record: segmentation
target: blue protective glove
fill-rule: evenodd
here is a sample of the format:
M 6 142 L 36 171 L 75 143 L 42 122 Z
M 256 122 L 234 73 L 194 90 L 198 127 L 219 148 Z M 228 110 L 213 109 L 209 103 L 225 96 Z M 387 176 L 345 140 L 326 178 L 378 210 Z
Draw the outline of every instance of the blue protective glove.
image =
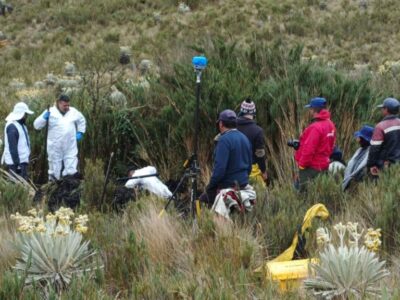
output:
M 49 111 L 46 111 L 43 116 L 43 118 L 47 121 L 49 119 L 50 113 Z
M 82 140 L 83 136 L 83 133 L 81 132 L 77 132 L 76 135 L 76 140 L 78 141 Z

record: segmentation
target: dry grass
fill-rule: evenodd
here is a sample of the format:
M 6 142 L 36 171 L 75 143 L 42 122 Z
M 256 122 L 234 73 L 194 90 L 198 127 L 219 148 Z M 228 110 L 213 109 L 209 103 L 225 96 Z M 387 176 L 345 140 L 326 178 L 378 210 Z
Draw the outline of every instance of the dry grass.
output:
M 0 251 L 1 255 L 0 264 L 0 280 L 1 282 L 2 275 L 8 269 L 15 264 L 16 250 L 13 245 L 14 240 L 14 236 L 15 230 L 13 225 L 7 217 L 2 216 L 0 219 Z
M 160 217 L 159 215 L 161 208 L 153 203 L 149 203 L 145 211 L 136 219 L 130 224 L 131 228 L 136 232 L 138 239 L 144 241 L 146 245 L 146 249 L 151 261 L 157 264 L 161 264 L 174 269 L 183 271 L 191 268 L 193 257 L 190 242 L 188 238 L 189 234 L 188 233 L 189 229 L 186 225 L 179 222 L 175 215 L 167 213 Z

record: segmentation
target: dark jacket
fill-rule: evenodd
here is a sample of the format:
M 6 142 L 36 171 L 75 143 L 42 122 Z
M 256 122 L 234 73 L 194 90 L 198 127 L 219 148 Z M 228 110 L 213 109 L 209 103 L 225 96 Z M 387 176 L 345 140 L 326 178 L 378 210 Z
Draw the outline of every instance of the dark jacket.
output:
M 254 120 L 243 117 L 239 117 L 237 120 L 237 129 L 245 135 L 249 140 L 252 147 L 252 162 L 253 164 L 257 163 L 260 170 L 263 174 L 266 170 L 265 155 L 265 142 L 263 129 L 259 126 L 258 126 Z
M 8 140 L 10 154 L 15 166 L 19 166 L 20 162 L 18 151 L 18 147 L 19 135 L 17 127 L 13 124 L 11 124 L 7 127 L 6 132 Z M 23 126 L 23 122 L 19 121 L 17 122 L 21 123 Z
M 220 135 L 214 153 L 214 166 L 213 171 L 207 190 L 219 188 L 219 189 L 223 188 L 234 187 L 236 182 L 241 186 L 247 185 L 252 166 L 252 156 L 250 143 L 246 136 L 236 129 L 232 129 L 227 131 Z
M 330 119 L 330 114 L 328 110 L 322 109 L 310 125 L 305 129 L 300 137 L 300 145 L 295 154 L 295 159 L 299 167 L 304 168 L 311 168 L 320 171 L 328 169 L 330 162 L 330 157 L 333 151 L 336 139 L 336 129 L 334 124 Z
M 371 147 L 369 153 L 367 167 L 370 168 L 375 166 L 382 168 L 385 162 L 391 163 L 395 163 L 400 161 L 400 120 L 397 116 L 393 115 L 389 115 L 384 118 L 381 122 L 377 124 L 374 130 L 372 138 L 370 143 Z

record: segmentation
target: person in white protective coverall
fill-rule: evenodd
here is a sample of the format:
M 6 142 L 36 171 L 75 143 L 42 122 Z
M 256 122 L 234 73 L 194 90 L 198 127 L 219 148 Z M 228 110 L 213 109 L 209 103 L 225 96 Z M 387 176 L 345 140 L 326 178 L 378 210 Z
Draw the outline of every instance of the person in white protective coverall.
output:
M 78 159 L 78 151 L 77 142 L 81 140 L 86 130 L 86 120 L 80 111 L 70 106 L 70 98 L 66 95 L 60 95 L 56 102 L 56 104 L 48 110 L 45 110 L 34 122 L 34 128 L 38 130 L 43 129 L 48 123 L 47 149 L 49 168 L 48 172 L 50 181 L 55 179 L 59 180 L 62 176 L 73 175 L 77 173 Z

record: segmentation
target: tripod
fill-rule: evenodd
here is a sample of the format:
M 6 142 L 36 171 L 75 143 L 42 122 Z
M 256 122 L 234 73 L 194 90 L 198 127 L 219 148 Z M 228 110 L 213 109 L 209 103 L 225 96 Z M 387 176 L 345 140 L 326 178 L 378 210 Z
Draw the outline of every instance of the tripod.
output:
M 192 217 L 195 218 L 199 216 L 200 212 L 200 206 L 199 201 L 197 198 L 197 178 L 200 170 L 197 158 L 198 144 L 199 122 L 199 107 L 200 101 L 201 79 L 202 71 L 207 67 L 207 61 L 206 57 L 202 56 L 196 56 L 192 58 L 192 62 L 196 76 L 196 106 L 194 114 L 195 125 L 194 140 L 194 147 L 193 152 L 190 158 L 185 161 L 184 165 L 185 171 L 173 193 L 170 197 L 164 209 L 160 213 L 160 217 L 166 211 L 169 205 L 173 199 L 176 199 L 176 195 L 182 185 L 186 179 L 190 178 L 191 183 L 190 204 L 190 209 Z

